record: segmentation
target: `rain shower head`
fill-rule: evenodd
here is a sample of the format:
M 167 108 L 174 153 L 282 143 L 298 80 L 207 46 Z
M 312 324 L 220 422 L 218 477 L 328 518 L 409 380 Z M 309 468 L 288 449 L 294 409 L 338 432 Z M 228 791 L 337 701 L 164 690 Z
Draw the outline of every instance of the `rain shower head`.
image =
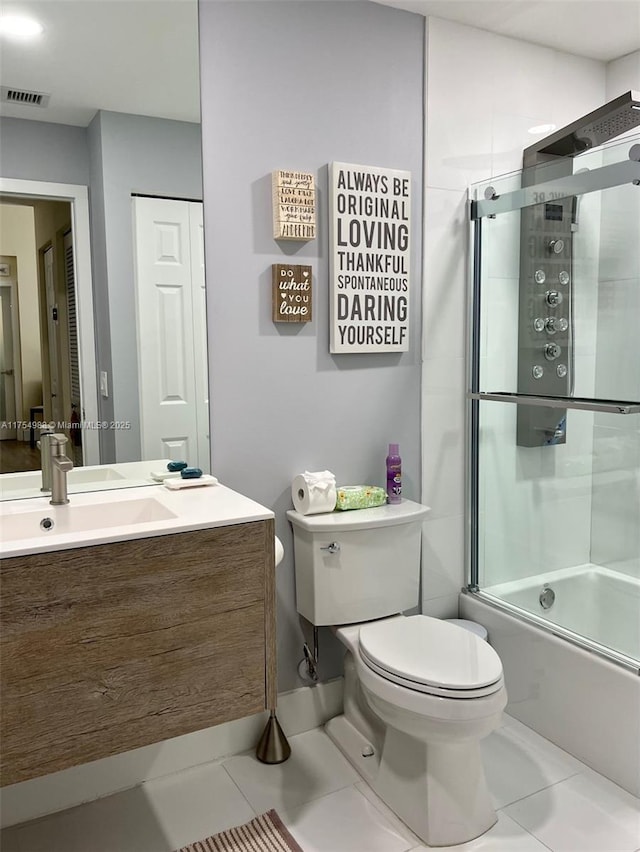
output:
M 629 91 L 576 121 L 526 148 L 523 154 L 523 167 L 527 168 L 560 157 L 573 157 L 587 150 L 598 146 L 633 128 L 640 126 L 640 92 Z

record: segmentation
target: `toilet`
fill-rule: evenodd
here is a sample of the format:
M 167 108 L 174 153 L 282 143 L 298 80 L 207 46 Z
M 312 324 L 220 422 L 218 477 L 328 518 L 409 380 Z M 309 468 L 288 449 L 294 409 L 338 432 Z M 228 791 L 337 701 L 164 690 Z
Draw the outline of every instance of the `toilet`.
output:
M 344 713 L 326 723 L 325 731 L 385 803 L 430 847 L 466 843 L 487 831 L 498 820 L 487 789 L 479 742 L 499 726 L 507 698 L 501 662 L 495 651 L 481 636 L 456 624 L 426 616 L 401 614 L 419 605 L 421 526 L 429 508 L 405 499 L 399 504 L 355 511 L 303 515 L 294 510 L 286 512 L 293 528 L 297 610 L 312 625 L 330 627 L 345 647 L 344 676 Z

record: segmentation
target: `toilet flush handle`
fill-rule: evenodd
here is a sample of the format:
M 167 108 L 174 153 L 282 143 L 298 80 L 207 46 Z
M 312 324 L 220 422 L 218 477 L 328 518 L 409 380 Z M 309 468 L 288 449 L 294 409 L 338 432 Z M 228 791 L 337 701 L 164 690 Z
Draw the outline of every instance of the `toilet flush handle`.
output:
M 326 546 L 321 546 L 320 549 L 328 551 L 332 555 L 340 551 L 340 544 L 334 541 Z

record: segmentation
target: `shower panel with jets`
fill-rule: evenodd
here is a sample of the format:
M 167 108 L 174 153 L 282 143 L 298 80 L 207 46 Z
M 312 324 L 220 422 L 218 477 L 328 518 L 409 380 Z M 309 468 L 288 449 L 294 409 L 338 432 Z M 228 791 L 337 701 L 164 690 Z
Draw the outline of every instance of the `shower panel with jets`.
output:
M 559 190 L 534 189 L 538 183 L 573 175 L 573 157 L 595 148 L 640 125 L 640 105 L 636 94 L 629 92 L 525 149 L 523 156 L 522 187 L 529 187 L 540 202 L 523 208 L 521 213 L 518 384 L 518 392 L 553 397 L 572 396 L 574 372 L 573 355 L 573 284 L 572 277 L 573 237 L 578 228 L 579 196 L 573 195 L 562 197 Z M 566 412 L 557 408 L 518 407 L 518 445 L 528 447 L 564 443 L 566 439 Z
M 522 171 L 473 186 L 470 191 L 474 259 L 469 301 L 468 401 L 469 594 L 633 670 L 640 670 L 640 323 L 640 134 L 640 93 L 629 92 L 524 150 Z

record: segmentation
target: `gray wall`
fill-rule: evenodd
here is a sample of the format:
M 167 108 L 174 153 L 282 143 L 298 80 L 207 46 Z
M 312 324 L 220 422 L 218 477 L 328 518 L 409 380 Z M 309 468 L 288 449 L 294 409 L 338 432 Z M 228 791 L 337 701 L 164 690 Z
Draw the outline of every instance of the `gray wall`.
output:
M 111 336 L 109 312 L 109 299 L 106 256 L 104 194 L 103 190 L 102 141 L 99 112 L 86 129 L 88 147 L 90 154 L 90 171 L 89 182 L 91 189 L 89 197 L 92 238 L 92 268 L 94 305 L 97 372 L 106 371 L 110 379 L 112 375 L 111 360 Z M 101 430 L 99 434 L 101 463 L 116 461 L 115 430 Z M 114 420 L 113 397 L 103 398 L 99 390 L 100 384 L 97 380 L 100 419 L 110 421 Z
M 89 184 L 89 156 L 85 128 L 5 117 L 0 119 L 0 133 L 2 140 L 0 155 L 0 174 L 6 178 L 32 180 L 85 185 Z
M 101 225 L 94 231 L 93 248 L 95 257 L 101 261 L 96 267 L 96 292 L 104 294 L 108 285 L 108 324 L 110 328 L 110 365 L 103 345 L 98 369 L 109 370 L 112 416 L 117 420 L 132 421 L 132 430 L 117 430 L 113 436 L 115 459 L 119 462 L 134 461 L 141 458 L 137 364 L 137 340 L 131 194 L 135 193 L 194 200 L 202 199 L 202 177 L 200 125 L 149 117 L 100 111 L 88 129 L 92 150 L 96 155 L 92 160 L 92 221 Z M 99 295 L 96 308 L 100 323 L 105 323 L 106 300 Z M 111 461 L 107 454 L 102 461 Z
M 285 558 L 277 570 L 279 686 L 282 691 L 301 685 L 296 671 L 302 640 L 295 605 L 291 532 L 284 512 L 291 507 L 290 484 L 295 473 L 330 468 L 341 484 L 385 483 L 384 461 L 389 441 L 399 442 L 404 468 L 404 495 L 415 500 L 420 496 L 421 251 L 424 18 L 367 2 L 204 2 L 200 4 L 203 148 L 213 471 L 226 484 L 275 510 L 277 533 L 285 545 Z M 410 351 L 402 354 L 329 355 L 327 163 L 335 161 L 411 170 L 413 203 Z M 316 173 L 318 206 L 318 239 L 309 243 L 277 242 L 272 237 L 271 172 L 279 167 Z M 275 262 L 310 263 L 314 271 L 313 323 L 285 325 L 271 322 L 270 265 Z M 321 678 L 341 672 L 341 651 L 327 631 L 322 631 Z

